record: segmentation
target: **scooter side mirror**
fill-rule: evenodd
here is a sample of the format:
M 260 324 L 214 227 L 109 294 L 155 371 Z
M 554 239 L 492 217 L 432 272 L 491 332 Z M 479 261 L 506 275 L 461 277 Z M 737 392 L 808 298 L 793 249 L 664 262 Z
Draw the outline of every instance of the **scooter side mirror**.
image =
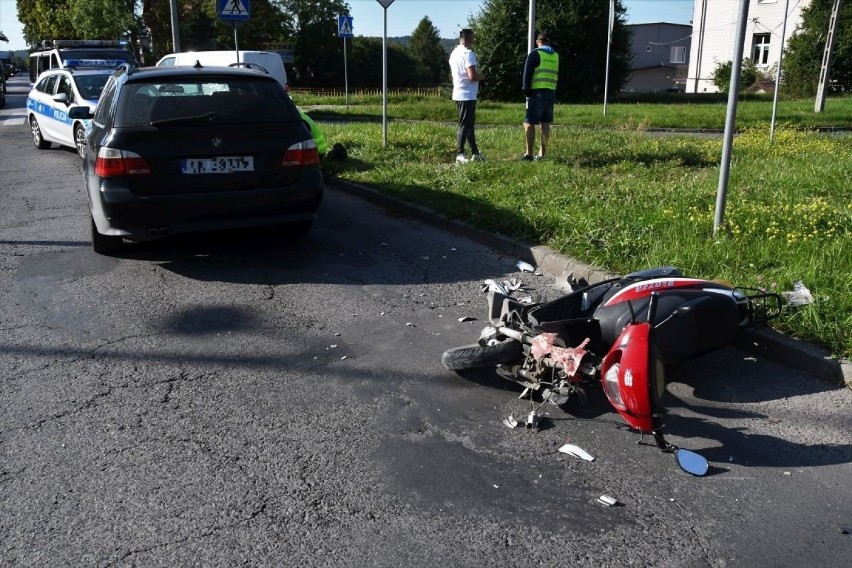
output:
M 704 457 L 692 451 L 679 448 L 675 452 L 675 458 L 680 468 L 690 474 L 696 476 L 703 476 L 707 474 L 709 470 L 709 463 Z

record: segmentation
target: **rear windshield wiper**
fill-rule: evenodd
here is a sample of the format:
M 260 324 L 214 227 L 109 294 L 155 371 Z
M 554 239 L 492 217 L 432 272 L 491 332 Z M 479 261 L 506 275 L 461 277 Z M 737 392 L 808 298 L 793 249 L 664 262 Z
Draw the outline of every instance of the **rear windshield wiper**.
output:
M 217 112 L 212 111 L 201 115 L 177 117 L 159 120 L 150 122 L 152 126 L 157 126 L 183 123 L 206 122 L 213 122 L 217 116 Z

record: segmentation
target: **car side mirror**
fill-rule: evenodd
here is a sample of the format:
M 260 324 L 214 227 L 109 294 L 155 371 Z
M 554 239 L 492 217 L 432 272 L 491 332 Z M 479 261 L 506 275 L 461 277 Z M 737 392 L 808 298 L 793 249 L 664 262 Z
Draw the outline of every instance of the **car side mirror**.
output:
M 72 106 L 68 111 L 68 116 L 72 119 L 84 119 L 82 120 L 90 119 L 94 116 L 91 110 L 88 106 Z
M 68 95 L 65 93 L 59 93 L 53 96 L 53 100 L 58 103 L 62 103 L 66 104 L 69 102 L 68 99 Z

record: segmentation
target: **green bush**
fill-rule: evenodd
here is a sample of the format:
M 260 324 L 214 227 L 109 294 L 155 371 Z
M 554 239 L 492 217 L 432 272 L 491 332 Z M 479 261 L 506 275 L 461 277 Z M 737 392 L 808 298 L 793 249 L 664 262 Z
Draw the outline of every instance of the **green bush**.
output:
M 716 65 L 712 75 L 713 84 L 723 93 L 729 93 L 732 71 L 733 62 L 729 60 Z M 754 62 L 748 58 L 744 58 L 742 65 L 738 92 L 742 92 L 763 77 Z

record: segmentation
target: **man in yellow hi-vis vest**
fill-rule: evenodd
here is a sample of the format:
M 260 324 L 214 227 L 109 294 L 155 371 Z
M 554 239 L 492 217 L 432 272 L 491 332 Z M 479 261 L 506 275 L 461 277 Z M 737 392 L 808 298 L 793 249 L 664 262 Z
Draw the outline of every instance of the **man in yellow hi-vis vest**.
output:
M 555 93 L 558 79 L 559 57 L 550 45 L 550 34 L 546 31 L 542 31 L 537 35 L 536 44 L 537 48 L 528 54 L 525 64 L 523 76 L 523 92 L 526 99 L 526 111 L 524 121 L 524 126 L 526 146 L 522 161 L 530 161 L 544 158 L 549 138 L 550 125 L 553 121 L 553 112 L 555 101 Z M 540 125 L 541 130 L 540 151 L 534 158 L 533 151 L 535 140 L 535 125 Z

